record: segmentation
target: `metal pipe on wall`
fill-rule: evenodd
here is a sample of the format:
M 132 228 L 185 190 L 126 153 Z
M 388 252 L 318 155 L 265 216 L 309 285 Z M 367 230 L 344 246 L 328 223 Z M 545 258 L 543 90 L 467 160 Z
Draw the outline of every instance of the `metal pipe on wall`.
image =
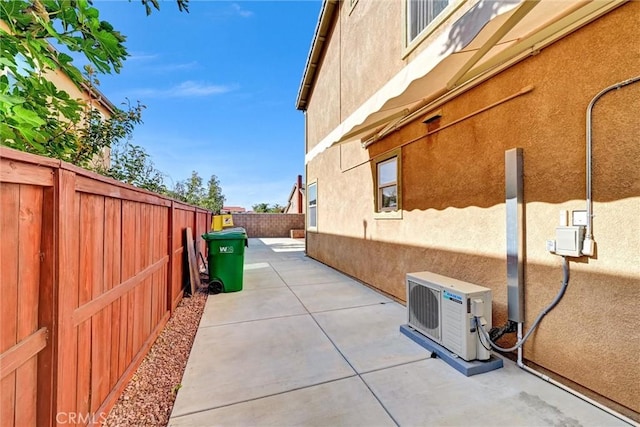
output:
M 523 181 L 523 153 L 521 147 L 505 151 L 505 169 L 507 230 L 508 316 L 510 320 L 517 322 L 517 342 L 522 342 L 524 322 L 524 284 L 523 269 L 524 247 L 524 224 Z M 611 409 L 581 393 L 525 365 L 523 361 L 523 351 L 524 343 L 517 348 L 517 366 L 525 371 L 538 377 L 625 422 L 634 426 L 640 426 L 638 423 L 618 412 Z M 601 92 L 590 105 L 589 111 L 597 99 L 610 90 L 619 86 L 614 85 Z M 590 166 L 587 174 L 590 180 Z M 587 152 L 590 156 L 590 146 Z M 640 80 L 639 76 L 634 82 Z M 587 137 L 590 138 L 590 131 Z M 590 181 L 588 190 L 590 191 Z M 588 202 L 590 201 L 589 193 Z
M 613 90 L 619 89 L 627 85 L 640 81 L 640 75 L 607 87 L 594 96 L 587 108 L 586 119 L 586 199 L 587 221 L 583 246 L 582 253 L 587 256 L 593 256 L 595 251 L 595 243 L 592 232 L 593 209 L 592 192 L 592 123 L 593 109 L 596 102 L 607 93 Z
M 524 316 L 524 223 L 523 186 L 523 148 L 515 148 L 505 151 L 505 196 L 506 214 L 507 258 L 508 316 L 509 320 L 515 322 L 524 322 Z
M 622 414 L 615 411 L 579 392 L 553 379 L 548 376 L 525 365 L 522 358 L 523 346 L 521 346 L 518 350 L 517 366 L 525 371 L 538 377 L 569 393 L 594 406 L 627 423 L 633 426 L 640 426 L 640 424 Z M 518 323 L 518 339 L 521 339 L 523 323 Z

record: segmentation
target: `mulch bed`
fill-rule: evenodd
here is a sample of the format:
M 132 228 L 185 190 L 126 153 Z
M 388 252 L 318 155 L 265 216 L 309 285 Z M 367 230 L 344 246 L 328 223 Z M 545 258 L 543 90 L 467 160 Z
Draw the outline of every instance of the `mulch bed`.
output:
M 106 419 L 105 426 L 167 426 L 177 392 L 181 386 L 181 381 L 204 308 L 207 298 L 207 287 L 202 287 L 193 296 L 183 298 L 124 391 Z

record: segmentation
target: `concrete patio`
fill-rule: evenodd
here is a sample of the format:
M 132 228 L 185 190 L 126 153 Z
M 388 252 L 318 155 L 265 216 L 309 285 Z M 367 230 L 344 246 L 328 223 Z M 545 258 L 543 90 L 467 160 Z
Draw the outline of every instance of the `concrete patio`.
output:
M 245 255 L 244 291 L 209 296 L 171 416 L 170 425 L 175 426 L 457 426 L 547 426 L 611 426 L 627 424 L 587 403 L 517 368 L 513 362 L 506 360 L 502 369 L 470 377 L 465 377 L 399 332 L 399 326 L 407 322 L 404 306 L 336 271 L 304 256 L 304 241 L 288 239 L 251 239 Z

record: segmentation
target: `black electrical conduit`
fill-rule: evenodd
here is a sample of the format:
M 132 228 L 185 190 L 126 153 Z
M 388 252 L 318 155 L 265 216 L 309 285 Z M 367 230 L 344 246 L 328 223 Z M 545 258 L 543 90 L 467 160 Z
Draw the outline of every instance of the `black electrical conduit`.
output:
M 513 346 L 508 348 L 504 348 L 499 346 L 493 342 L 485 328 L 481 326 L 479 318 L 475 317 L 476 328 L 480 331 L 486 341 L 496 350 L 503 352 L 510 352 L 517 349 L 522 346 L 537 327 L 542 319 L 558 304 L 564 295 L 568 286 L 570 278 L 569 262 L 567 257 L 563 256 L 563 280 L 562 285 L 558 293 L 552 302 L 540 312 L 530 328 L 528 330 L 524 337 Z

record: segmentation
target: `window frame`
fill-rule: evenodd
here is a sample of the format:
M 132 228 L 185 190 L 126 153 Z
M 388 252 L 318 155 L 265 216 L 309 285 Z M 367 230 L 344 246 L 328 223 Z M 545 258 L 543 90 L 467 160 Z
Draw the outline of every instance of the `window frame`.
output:
M 403 57 L 403 59 L 407 57 L 418 46 L 438 28 L 455 12 L 468 0 L 448 0 L 449 4 L 411 40 L 410 39 L 410 6 L 411 0 L 404 0 L 404 6 L 403 10 L 404 18 L 404 35 L 403 33 L 405 50 Z
M 402 153 L 400 148 L 399 148 L 376 158 L 372 163 L 372 169 L 374 181 L 373 183 L 374 197 L 374 219 L 402 219 Z M 380 185 L 379 180 L 379 166 L 393 159 L 396 159 L 396 179 L 393 184 L 387 183 Z M 397 200 L 395 208 L 382 208 L 382 189 L 393 185 L 396 185 L 396 194 Z
M 318 227 L 317 202 L 318 197 L 317 186 L 317 179 L 306 186 L 306 202 L 307 206 L 306 215 L 306 227 L 308 231 L 317 231 Z M 313 210 L 313 216 L 315 220 L 315 225 L 311 226 L 311 213 Z M 310 196 L 312 193 L 312 189 L 316 190 L 315 191 L 315 197 L 313 200 Z

